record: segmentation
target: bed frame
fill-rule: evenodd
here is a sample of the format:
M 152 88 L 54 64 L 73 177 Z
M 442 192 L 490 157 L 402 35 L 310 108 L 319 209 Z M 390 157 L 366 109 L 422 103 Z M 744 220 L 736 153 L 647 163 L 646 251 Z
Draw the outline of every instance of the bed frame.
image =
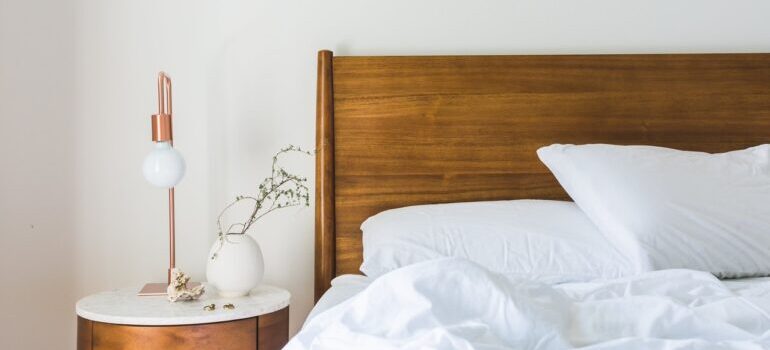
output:
M 568 199 L 567 195 L 535 154 L 537 148 L 554 143 L 576 143 L 644 144 L 711 152 L 721 152 L 770 142 L 770 54 L 598 55 L 495 56 L 334 57 L 331 51 L 320 51 L 318 55 L 315 282 L 316 301 L 330 286 L 330 281 L 339 274 L 358 273 L 362 257 L 360 224 L 368 217 L 386 209 L 426 203 L 533 198 L 548 199 Z

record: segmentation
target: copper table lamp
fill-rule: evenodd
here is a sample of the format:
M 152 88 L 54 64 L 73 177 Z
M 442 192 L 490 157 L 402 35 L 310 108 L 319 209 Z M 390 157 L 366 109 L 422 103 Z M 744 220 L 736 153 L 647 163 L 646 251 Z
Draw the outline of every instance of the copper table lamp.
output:
M 145 159 L 143 165 L 143 173 L 148 182 L 156 186 L 168 189 L 169 241 L 169 264 L 166 283 L 147 283 L 137 295 L 143 296 L 156 295 L 165 295 L 167 288 L 171 281 L 171 272 L 175 267 L 175 223 L 174 186 L 180 182 L 185 172 L 185 162 L 180 153 L 173 148 L 172 113 L 172 100 L 171 79 L 163 72 L 159 72 L 157 85 L 158 91 L 158 113 L 151 116 L 153 150 Z

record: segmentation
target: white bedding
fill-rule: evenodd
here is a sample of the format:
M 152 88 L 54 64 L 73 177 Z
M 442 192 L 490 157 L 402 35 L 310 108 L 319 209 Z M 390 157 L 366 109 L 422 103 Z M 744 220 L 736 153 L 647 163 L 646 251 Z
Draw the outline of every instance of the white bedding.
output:
M 346 290 L 352 296 L 322 312 L 316 312 L 285 349 L 567 349 L 572 348 L 603 349 L 770 349 L 770 278 L 724 283 L 708 273 L 690 270 L 664 270 L 616 280 L 549 285 L 521 278 L 508 278 L 489 272 L 480 266 L 462 259 L 450 258 L 419 263 L 390 272 L 369 283 L 363 276 Z
M 598 278 L 616 278 L 638 274 L 643 263 L 629 258 L 610 243 L 576 204 L 568 201 L 540 200 L 508 200 L 418 205 L 387 210 L 368 218 L 362 225 L 363 263 L 359 270 L 369 277 L 376 277 L 398 268 L 419 262 L 448 257 L 463 258 L 477 263 L 493 272 L 539 280 L 548 284 Z
M 556 144 L 538 149 L 538 156 L 551 171 L 568 194 L 615 248 L 639 265 L 638 270 L 657 270 L 675 268 L 684 268 L 711 272 L 723 278 L 768 276 L 770 271 L 770 195 L 770 143 L 741 150 L 713 154 L 650 146 L 624 146 L 600 144 L 576 145 Z
M 322 295 L 305 320 L 305 324 L 308 324 L 314 317 L 331 308 L 349 299 L 354 296 L 359 292 L 365 289 L 370 283 L 372 279 L 366 276 L 347 274 L 339 276 L 332 280 L 330 288 Z

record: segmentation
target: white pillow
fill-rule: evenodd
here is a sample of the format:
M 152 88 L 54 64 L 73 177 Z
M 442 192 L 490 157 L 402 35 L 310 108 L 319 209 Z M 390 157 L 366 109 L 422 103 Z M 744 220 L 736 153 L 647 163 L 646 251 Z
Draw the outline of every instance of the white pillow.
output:
M 511 276 L 523 276 L 550 283 L 601 278 L 615 278 L 638 273 L 633 268 L 634 264 L 622 256 L 602 235 L 574 203 L 563 201 L 529 200 L 475 202 L 413 206 L 385 211 L 369 218 L 362 224 L 364 261 L 360 270 L 367 275 L 375 278 L 389 271 L 411 264 L 444 257 L 459 257 L 471 260 L 493 271 Z
M 768 165 L 769 145 L 762 145 L 743 150 L 717 154 L 684 151 L 650 146 L 597 145 L 552 145 L 538 150 L 539 157 L 550 169 L 575 202 L 617 248 L 643 262 L 641 269 L 687 268 L 708 271 L 722 278 L 770 275 L 770 169 Z

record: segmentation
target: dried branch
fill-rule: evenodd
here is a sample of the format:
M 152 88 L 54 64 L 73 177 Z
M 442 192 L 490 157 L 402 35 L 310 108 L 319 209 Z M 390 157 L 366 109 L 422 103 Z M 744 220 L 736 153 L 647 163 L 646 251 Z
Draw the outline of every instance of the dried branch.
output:
M 257 220 L 278 209 L 296 206 L 309 206 L 309 189 L 306 184 L 307 178 L 290 173 L 279 164 L 281 156 L 291 152 L 297 152 L 312 156 L 313 153 L 294 146 L 290 145 L 283 148 L 273 156 L 270 176 L 261 181 L 258 187 L 258 194 L 254 196 L 238 196 L 222 210 L 217 219 L 218 236 L 221 240 L 228 234 L 245 234 Z M 253 208 L 245 221 L 232 224 L 227 230 L 223 230 L 222 220 L 224 215 L 234 206 L 243 201 L 254 201 Z M 237 232 L 232 230 L 238 226 Z

